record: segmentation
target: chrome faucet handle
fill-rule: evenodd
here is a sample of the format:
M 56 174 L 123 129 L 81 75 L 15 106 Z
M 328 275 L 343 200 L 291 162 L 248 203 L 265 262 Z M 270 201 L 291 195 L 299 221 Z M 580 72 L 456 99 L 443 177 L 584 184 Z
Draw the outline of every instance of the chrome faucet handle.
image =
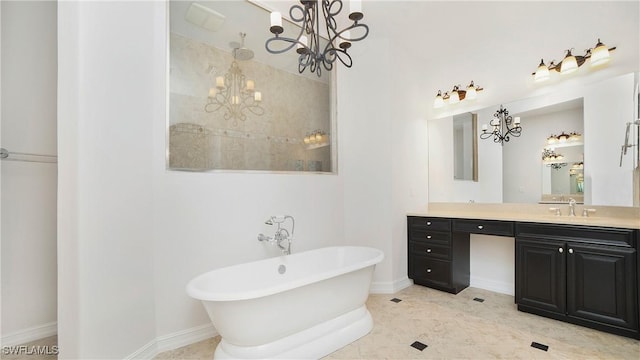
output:
M 582 214 L 583 217 L 588 217 L 589 215 L 589 213 L 595 213 L 596 211 L 596 209 L 586 208 L 584 208 Z
M 553 207 L 549 208 L 549 211 L 555 211 L 555 216 L 561 216 L 561 209 L 558 207 Z

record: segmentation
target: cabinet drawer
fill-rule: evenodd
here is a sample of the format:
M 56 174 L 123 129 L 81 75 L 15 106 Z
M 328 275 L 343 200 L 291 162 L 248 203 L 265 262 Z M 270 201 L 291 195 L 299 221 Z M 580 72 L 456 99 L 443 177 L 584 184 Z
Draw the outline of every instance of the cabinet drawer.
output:
M 450 243 L 451 236 L 451 232 L 445 232 L 426 230 L 421 230 L 411 229 L 409 236 L 410 241 L 434 243 L 437 244 L 446 245 Z
M 451 231 L 451 223 L 449 219 L 440 218 L 418 217 L 408 217 L 409 229 L 421 229 L 426 230 L 426 229 L 438 231 Z
M 631 229 L 613 228 L 579 225 L 556 224 L 528 223 L 518 222 L 516 228 L 516 236 L 525 236 L 537 238 L 543 238 L 564 241 L 576 241 L 593 244 L 610 245 L 629 247 L 636 247 L 636 240 L 635 231 Z
M 432 259 L 426 257 L 409 255 L 413 257 L 411 273 L 414 280 L 425 282 L 429 282 L 441 287 L 451 287 L 452 283 L 451 262 L 447 261 Z
M 505 236 L 514 236 L 514 222 L 491 220 L 478 220 L 456 219 L 453 222 L 453 231 L 481 234 Z
M 416 255 L 425 256 L 431 258 L 436 258 L 444 260 L 450 260 L 450 247 L 448 246 L 433 245 L 433 244 L 417 242 L 410 242 L 410 249 L 411 255 Z

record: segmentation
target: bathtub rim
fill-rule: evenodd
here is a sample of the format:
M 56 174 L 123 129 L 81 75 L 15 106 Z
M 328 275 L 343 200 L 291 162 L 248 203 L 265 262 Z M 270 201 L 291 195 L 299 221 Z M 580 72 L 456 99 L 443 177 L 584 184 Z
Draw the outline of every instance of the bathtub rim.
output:
M 203 301 L 237 301 L 255 299 L 272 295 L 313 283 L 321 281 L 347 273 L 363 269 L 370 266 L 374 266 L 379 263 L 384 259 L 384 252 L 377 248 L 366 246 L 345 245 L 343 246 L 330 246 L 313 249 L 294 254 L 268 258 L 227 266 L 211 270 L 201 274 L 189 281 L 186 287 L 186 291 L 189 296 L 195 299 Z M 276 258 L 283 262 L 288 257 L 301 256 L 310 252 L 324 250 L 351 248 L 362 249 L 374 253 L 375 255 L 365 260 L 336 269 L 332 269 L 291 281 L 277 284 L 266 288 L 262 288 L 258 290 L 237 292 L 214 293 L 195 286 L 199 281 L 214 272 L 219 271 L 254 265 L 258 263 L 269 262 L 277 262 Z

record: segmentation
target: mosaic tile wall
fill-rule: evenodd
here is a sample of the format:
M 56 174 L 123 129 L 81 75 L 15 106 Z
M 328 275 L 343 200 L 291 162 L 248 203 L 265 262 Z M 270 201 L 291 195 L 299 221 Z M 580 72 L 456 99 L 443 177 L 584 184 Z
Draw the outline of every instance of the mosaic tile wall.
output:
M 262 93 L 262 103 L 265 113 L 261 117 L 248 112 L 246 120 L 226 119 L 222 110 L 211 113 L 204 112 L 209 89 L 217 76 L 224 76 L 233 61 L 232 54 L 203 43 L 172 33 L 170 37 L 170 96 L 169 167 L 175 169 L 204 170 L 219 169 L 238 170 L 297 171 L 332 171 L 330 146 L 308 150 L 302 139 L 306 134 L 318 129 L 330 135 L 330 89 L 328 84 L 306 78 L 273 68 L 265 64 L 251 60 L 238 62 L 246 78 L 254 81 L 256 90 Z M 206 71 L 211 65 L 215 70 L 210 74 Z

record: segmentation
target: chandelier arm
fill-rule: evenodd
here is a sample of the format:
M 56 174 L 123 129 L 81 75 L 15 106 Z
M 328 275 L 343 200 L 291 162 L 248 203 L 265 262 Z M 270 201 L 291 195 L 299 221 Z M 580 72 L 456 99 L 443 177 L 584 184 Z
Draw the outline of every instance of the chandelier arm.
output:
M 353 63 L 352 60 L 351 56 L 348 54 L 346 50 L 340 49 L 335 49 L 335 55 L 341 62 L 344 65 L 348 68 L 351 68 Z M 346 63 L 344 58 L 339 54 L 343 54 L 348 60 Z M 332 61 L 331 66 L 333 63 Z
M 307 49 L 309 48 L 299 40 L 303 34 L 304 34 L 308 27 L 308 18 L 309 16 L 306 10 L 299 5 L 295 5 L 290 8 L 289 13 L 292 20 L 298 23 L 302 23 L 300 26 L 300 31 L 295 39 L 287 37 L 276 35 L 265 42 L 265 47 L 268 52 L 275 54 L 280 54 L 288 51 L 298 44 L 303 45 Z M 290 45 L 280 50 L 275 50 L 270 47 L 270 44 L 275 41 L 288 42 L 290 43 Z M 293 10 L 298 10 L 302 13 L 300 17 L 296 17 Z

